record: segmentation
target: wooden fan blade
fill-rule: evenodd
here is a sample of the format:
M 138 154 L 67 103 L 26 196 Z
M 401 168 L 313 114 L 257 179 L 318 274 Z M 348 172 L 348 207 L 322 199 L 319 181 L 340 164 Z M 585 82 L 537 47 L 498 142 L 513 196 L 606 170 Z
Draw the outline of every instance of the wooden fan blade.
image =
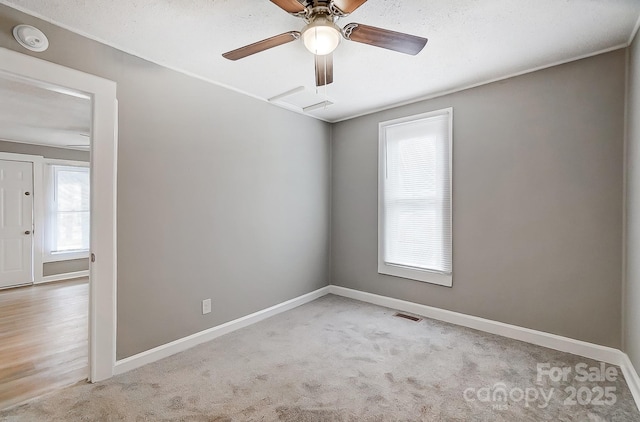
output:
M 296 0 L 271 0 L 271 2 L 275 4 L 284 10 L 289 13 L 293 13 L 293 14 L 301 12 L 305 10 L 304 6 Z
M 333 54 L 331 53 L 326 55 L 315 55 L 315 64 L 316 82 L 316 86 L 322 86 L 330 84 L 333 82 Z
M 222 54 L 222 56 L 230 60 L 237 60 L 251 55 L 298 39 L 300 36 L 300 32 L 296 31 L 291 31 L 248 45 Z
M 368 0 L 334 0 L 334 5 L 341 11 L 346 14 L 352 13 L 354 11 Z
M 418 54 L 424 47 L 428 40 L 424 38 L 407 34 L 384 29 L 356 23 L 352 23 L 345 26 L 344 30 L 345 38 L 354 41 L 387 49 L 412 55 Z

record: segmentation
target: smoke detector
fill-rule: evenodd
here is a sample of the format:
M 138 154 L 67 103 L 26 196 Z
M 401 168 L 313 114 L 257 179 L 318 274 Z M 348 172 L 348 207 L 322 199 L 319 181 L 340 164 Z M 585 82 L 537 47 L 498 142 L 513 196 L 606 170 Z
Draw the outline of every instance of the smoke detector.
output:
M 19 44 L 30 51 L 39 52 L 43 52 L 48 48 L 49 44 L 48 40 L 44 33 L 35 27 L 29 25 L 21 24 L 13 28 L 13 33 L 14 37 Z

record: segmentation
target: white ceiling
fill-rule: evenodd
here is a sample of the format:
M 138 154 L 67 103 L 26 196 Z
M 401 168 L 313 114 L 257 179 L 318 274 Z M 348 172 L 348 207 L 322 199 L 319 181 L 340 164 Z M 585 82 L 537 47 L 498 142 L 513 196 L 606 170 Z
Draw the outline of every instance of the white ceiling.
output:
M 90 143 L 91 105 L 90 99 L 36 86 L 0 75 L 0 139 L 18 142 L 77 149 L 87 149 Z
M 352 14 L 337 23 L 341 26 L 350 22 L 357 22 L 426 37 L 430 40 L 424 50 L 415 57 L 344 40 L 334 54 L 334 83 L 320 90 L 318 97 L 329 100 L 335 104 L 307 113 L 327 121 L 337 121 L 395 105 L 474 85 L 627 45 L 640 16 L 640 0 L 370 0 Z M 289 15 L 268 0 L 193 0 L 189 1 L 119 0 L 69 0 L 62 2 L 39 0 L 0 0 L 6 4 L 157 63 L 183 71 L 262 99 L 267 99 L 300 86 L 315 91 L 313 56 L 307 52 L 300 40 L 233 62 L 222 58 L 221 53 L 291 30 L 299 30 L 305 25 L 302 20 Z

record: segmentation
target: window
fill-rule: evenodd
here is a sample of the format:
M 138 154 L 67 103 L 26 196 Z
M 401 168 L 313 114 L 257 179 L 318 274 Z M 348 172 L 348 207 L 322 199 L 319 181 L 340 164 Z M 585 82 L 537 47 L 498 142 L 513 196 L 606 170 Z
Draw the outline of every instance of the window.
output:
M 379 127 L 379 193 L 378 272 L 384 274 L 448 286 L 452 285 L 451 163 L 452 139 L 452 108 L 439 111 L 381 123 Z
M 45 240 L 45 262 L 82 258 L 88 257 L 90 234 L 90 197 L 89 168 L 80 163 L 73 165 L 50 163 L 46 167 L 46 186 L 47 192 L 46 201 Z

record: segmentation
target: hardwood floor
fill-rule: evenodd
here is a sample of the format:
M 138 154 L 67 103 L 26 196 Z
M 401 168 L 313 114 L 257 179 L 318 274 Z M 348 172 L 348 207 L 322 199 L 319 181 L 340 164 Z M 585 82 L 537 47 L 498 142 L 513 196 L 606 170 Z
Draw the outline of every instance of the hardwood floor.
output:
M 88 378 L 88 278 L 4 290 L 0 290 L 0 409 L 2 409 L 67 385 L 73 384 Z

